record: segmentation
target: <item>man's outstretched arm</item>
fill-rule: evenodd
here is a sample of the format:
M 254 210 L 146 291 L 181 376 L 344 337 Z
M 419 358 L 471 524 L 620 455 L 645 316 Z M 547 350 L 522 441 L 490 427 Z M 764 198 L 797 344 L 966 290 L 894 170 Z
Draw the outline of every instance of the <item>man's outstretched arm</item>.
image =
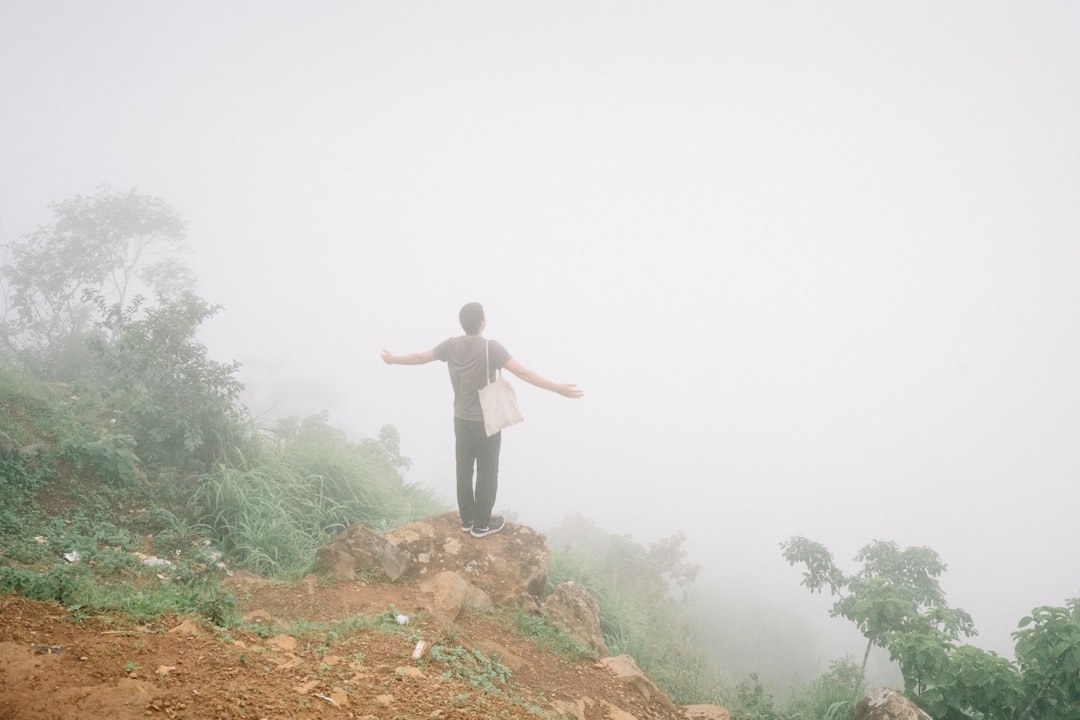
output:
M 553 382 L 528 369 L 512 358 L 503 366 L 522 380 L 540 388 L 554 392 L 568 398 L 576 399 L 583 396 L 583 391 L 577 388 L 575 384 L 561 384 Z
M 396 355 L 384 348 L 381 352 L 381 356 L 384 362 L 388 364 L 418 365 L 428 363 L 437 359 L 434 353 L 434 350 L 430 350 L 403 355 Z

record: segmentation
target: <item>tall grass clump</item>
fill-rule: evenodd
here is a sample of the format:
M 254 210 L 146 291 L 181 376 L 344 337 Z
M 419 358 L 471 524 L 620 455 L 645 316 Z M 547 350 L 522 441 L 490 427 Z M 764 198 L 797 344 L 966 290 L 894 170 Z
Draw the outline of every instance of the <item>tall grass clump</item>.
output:
M 316 550 L 341 530 L 359 522 L 379 533 L 414 519 L 443 511 L 441 506 L 426 489 L 405 483 L 390 454 L 378 440 L 352 444 L 337 435 L 323 434 L 316 437 L 297 437 L 265 453 L 249 465 L 221 467 L 200 477 L 194 500 L 199 526 L 211 537 L 219 540 L 228 555 L 239 565 L 264 575 L 292 579 L 306 573 L 313 561 Z
M 280 459 L 298 472 L 319 478 L 318 491 L 339 504 L 339 512 L 333 515 L 336 532 L 358 522 L 378 532 L 383 532 L 415 519 L 442 511 L 442 505 L 424 488 L 404 482 L 400 466 L 402 462 L 382 441 L 368 438 L 354 444 L 341 439 L 299 440 L 288 444 L 280 451 Z
M 859 700 L 867 692 L 863 673 L 859 665 L 849 658 L 842 658 L 831 662 L 827 672 L 814 681 L 795 689 L 787 702 L 786 713 L 792 720 L 846 720 L 851 717 Z

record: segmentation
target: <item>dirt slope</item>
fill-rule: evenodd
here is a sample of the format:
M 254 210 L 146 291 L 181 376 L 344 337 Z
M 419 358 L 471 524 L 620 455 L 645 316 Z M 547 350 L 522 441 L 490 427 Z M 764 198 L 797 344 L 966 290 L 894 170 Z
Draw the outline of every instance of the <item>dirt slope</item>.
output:
M 0 597 L 0 720 L 40 720 L 60 718 L 176 718 L 209 719 L 358 718 L 401 719 L 577 717 L 592 720 L 633 717 L 639 720 L 667 720 L 681 716 L 647 699 L 594 662 L 555 655 L 513 631 L 503 613 L 473 615 L 445 628 L 422 609 L 421 589 L 413 585 L 376 583 L 323 586 L 311 580 L 298 584 L 282 584 L 239 573 L 228 580 L 241 612 L 267 631 L 220 634 L 190 618 L 166 618 L 142 627 L 118 617 L 96 615 L 79 619 L 58 605 L 9 596 Z M 420 639 L 441 649 L 412 659 Z M 356 623 L 357 613 L 384 621 L 375 625 Z M 407 626 L 389 622 L 391 613 L 409 616 Z

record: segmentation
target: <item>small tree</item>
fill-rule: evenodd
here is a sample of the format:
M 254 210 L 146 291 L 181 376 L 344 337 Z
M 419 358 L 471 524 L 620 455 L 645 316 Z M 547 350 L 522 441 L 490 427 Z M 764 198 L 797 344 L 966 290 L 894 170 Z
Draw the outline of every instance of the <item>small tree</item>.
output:
M 894 543 L 877 540 L 861 549 L 854 559 L 864 564 L 859 571 L 849 576 L 838 569 L 829 551 L 821 544 L 802 537 L 794 537 L 781 545 L 785 558 L 791 565 L 802 564 L 806 567 L 802 584 L 813 592 L 819 592 L 826 586 L 837 599 L 830 613 L 851 620 L 868 641 L 862 663 L 864 672 L 870 649 L 875 645 L 888 649 L 890 638 L 897 634 L 936 629 L 948 640 L 976 634 L 970 616 L 963 610 L 949 608 L 938 581 L 946 566 L 932 549 L 925 547 L 910 547 L 902 550 Z
M 962 610 L 949 608 L 937 579 L 946 568 L 932 549 L 924 547 L 900 549 L 892 542 L 873 541 L 855 557 L 864 564 L 860 571 L 848 576 L 838 569 L 824 545 L 797 536 L 781 544 L 788 563 L 805 565 L 802 584 L 815 593 L 827 587 L 837 599 L 831 613 L 852 620 L 868 640 L 867 653 L 872 645 L 883 646 L 900 665 L 906 692 L 938 720 L 1080 720 L 1080 600 L 1070 600 L 1067 608 L 1042 606 L 1020 621 L 1020 629 L 1012 635 L 1016 640 L 1016 663 L 979 648 L 958 644 L 959 638 L 976 635 L 970 616 Z
M 185 247 L 186 227 L 179 213 L 160 198 L 131 191 L 115 191 L 103 186 L 94 196 L 77 196 L 49 205 L 55 221 L 25 236 L 8 247 L 10 262 L 0 270 L 5 278 L 5 315 L 0 334 L 9 352 L 41 374 L 70 379 L 71 369 L 83 362 L 87 337 L 94 332 L 94 307 L 85 301 L 87 291 L 102 296 L 107 303 L 125 307 L 136 294 L 174 298 L 194 287 L 193 274 L 175 258 Z
M 100 295 L 94 301 L 104 319 L 99 324 L 104 336 L 91 343 L 101 365 L 108 397 L 117 412 L 117 429 L 133 436 L 137 442 L 137 453 L 142 460 L 160 466 L 198 470 L 208 469 L 241 441 L 244 430 L 245 413 L 238 399 L 243 386 L 234 376 L 240 365 L 209 360 L 205 346 L 193 339 L 198 326 L 221 309 L 188 292 L 173 298 L 159 297 L 158 306 L 143 308 L 139 297 L 127 307 L 108 306 Z

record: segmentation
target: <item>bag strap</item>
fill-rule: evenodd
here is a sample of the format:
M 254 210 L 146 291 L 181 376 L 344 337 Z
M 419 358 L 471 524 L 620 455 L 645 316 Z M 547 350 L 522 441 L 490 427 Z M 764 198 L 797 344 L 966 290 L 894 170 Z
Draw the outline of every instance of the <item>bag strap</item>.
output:
M 490 385 L 492 381 L 490 377 L 489 341 L 490 340 L 485 340 L 485 357 L 486 365 L 485 382 L 485 386 Z

